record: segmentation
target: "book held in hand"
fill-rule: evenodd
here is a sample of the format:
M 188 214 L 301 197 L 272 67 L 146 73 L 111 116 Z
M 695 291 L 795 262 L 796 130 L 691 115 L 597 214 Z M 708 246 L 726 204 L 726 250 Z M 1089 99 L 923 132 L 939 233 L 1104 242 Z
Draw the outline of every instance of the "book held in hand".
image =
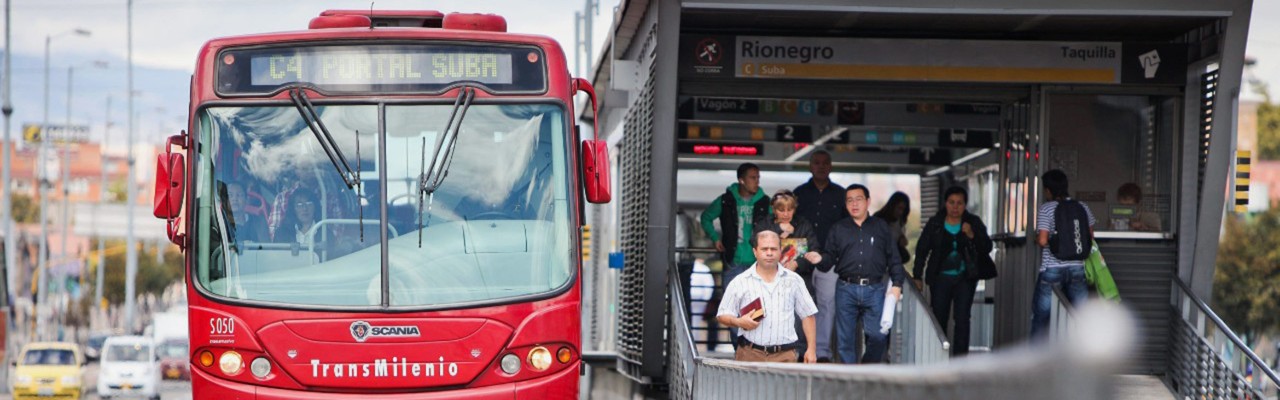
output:
M 784 265 L 801 257 L 809 251 L 807 240 L 806 238 L 786 238 L 781 240 L 782 252 L 780 259 L 780 263 Z
M 764 311 L 762 307 L 762 302 L 760 298 L 757 298 L 751 302 L 740 310 L 740 316 L 745 316 L 755 321 L 761 320 L 764 316 Z

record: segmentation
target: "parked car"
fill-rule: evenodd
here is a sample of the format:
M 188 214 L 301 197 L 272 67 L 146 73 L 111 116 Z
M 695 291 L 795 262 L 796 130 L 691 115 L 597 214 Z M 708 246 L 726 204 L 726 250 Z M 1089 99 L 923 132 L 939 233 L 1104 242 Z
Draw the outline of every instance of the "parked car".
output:
M 164 379 L 171 379 L 190 380 L 190 365 L 189 342 L 185 337 L 182 338 L 169 338 L 159 345 L 158 350 L 162 375 Z
M 102 398 L 118 396 L 140 396 L 158 400 L 161 377 L 158 354 L 151 338 L 140 336 L 115 336 L 107 339 L 103 347 L 96 393 Z
M 101 351 L 103 344 L 110 335 L 111 334 L 102 333 L 98 334 L 94 334 L 89 337 L 84 350 L 84 355 L 88 361 L 97 361 L 100 357 Z
M 11 392 L 15 399 L 59 397 L 76 399 L 82 395 L 81 377 L 83 362 L 83 357 L 77 345 L 63 342 L 33 342 L 24 347 L 14 364 Z

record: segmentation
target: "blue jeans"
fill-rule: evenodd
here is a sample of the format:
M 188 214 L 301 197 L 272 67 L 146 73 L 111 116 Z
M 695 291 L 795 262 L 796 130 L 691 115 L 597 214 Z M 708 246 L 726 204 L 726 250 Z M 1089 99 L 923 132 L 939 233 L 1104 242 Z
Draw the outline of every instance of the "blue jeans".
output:
M 1078 307 L 1088 298 L 1088 291 L 1084 266 L 1071 266 L 1069 267 L 1048 268 L 1039 273 L 1038 280 L 1033 296 L 1033 308 L 1032 323 L 1030 335 L 1032 341 L 1043 341 L 1047 336 L 1048 328 L 1053 299 L 1052 288 L 1059 285 L 1073 307 Z
M 880 333 L 880 324 L 888 282 L 887 280 L 881 283 L 863 286 L 838 280 L 835 293 L 837 344 L 837 351 L 842 363 L 851 364 L 858 363 L 856 330 L 858 321 L 861 320 L 867 345 L 860 363 L 879 363 L 883 361 L 887 347 L 888 335 Z

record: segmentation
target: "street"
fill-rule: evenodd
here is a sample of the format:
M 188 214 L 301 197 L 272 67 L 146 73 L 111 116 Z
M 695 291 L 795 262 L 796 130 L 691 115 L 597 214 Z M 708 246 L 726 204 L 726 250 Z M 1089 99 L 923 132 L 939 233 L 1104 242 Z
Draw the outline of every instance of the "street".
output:
M 161 398 L 165 400 L 179 400 L 192 399 L 191 385 L 190 381 L 164 380 L 161 384 Z M 85 365 L 82 380 L 84 384 L 84 394 L 82 399 L 93 400 L 99 399 L 96 393 L 96 384 L 99 364 L 95 361 Z M 0 398 L 11 399 L 12 397 L 7 394 L 2 394 Z

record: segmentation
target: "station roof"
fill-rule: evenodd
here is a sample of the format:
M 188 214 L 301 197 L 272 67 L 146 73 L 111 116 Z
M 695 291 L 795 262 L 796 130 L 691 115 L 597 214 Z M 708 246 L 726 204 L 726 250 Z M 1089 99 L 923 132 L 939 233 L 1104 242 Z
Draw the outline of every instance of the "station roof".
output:
M 778 10 L 695 8 L 686 7 L 682 14 L 681 26 L 686 29 L 733 32 L 770 33 L 799 36 L 812 35 L 816 36 L 857 34 L 862 37 L 888 36 L 895 37 L 934 37 L 1015 40 L 1064 40 L 1171 41 L 1192 30 L 1212 23 L 1220 15 L 1190 15 L 1183 13 L 1136 15 L 1078 15 L 1072 14 L 1056 15 L 1012 13 L 1006 14 L 995 12 L 986 14 L 968 13 L 921 13 L 857 11 L 836 12 L 817 10 Z

